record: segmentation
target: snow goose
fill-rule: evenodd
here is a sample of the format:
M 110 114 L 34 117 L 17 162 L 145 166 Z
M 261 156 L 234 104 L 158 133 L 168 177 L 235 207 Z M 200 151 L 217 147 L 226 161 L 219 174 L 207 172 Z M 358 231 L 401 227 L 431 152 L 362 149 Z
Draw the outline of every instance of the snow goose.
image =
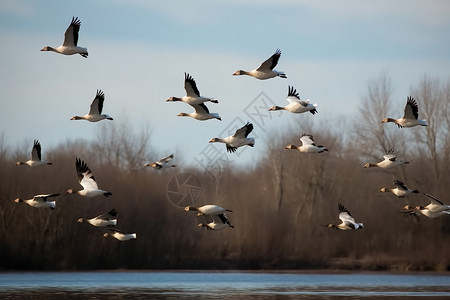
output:
M 50 194 L 36 195 L 31 199 L 25 199 L 17 198 L 13 201 L 17 203 L 23 202 L 33 207 L 38 208 L 46 208 L 55 209 L 56 203 L 55 201 L 49 201 L 48 198 L 56 197 L 60 195 L 59 193 L 53 193 L 55 194 Z
M 392 122 L 396 124 L 399 128 L 408 127 L 412 127 L 420 125 L 423 126 L 427 126 L 427 121 L 418 119 L 418 106 L 414 98 L 410 97 L 407 98 L 407 102 L 404 111 L 404 115 L 403 117 L 399 119 L 385 118 L 381 121 L 381 123 Z
M 394 182 L 395 188 L 389 188 L 383 187 L 378 191 L 381 192 L 391 192 L 395 195 L 400 198 L 402 198 L 412 193 L 414 193 L 416 194 L 420 192 L 416 189 L 417 190 L 412 190 L 407 187 L 404 183 L 398 180 L 394 180 Z
M 171 165 L 168 163 L 173 159 L 174 155 L 172 154 L 170 155 L 162 158 L 158 161 L 154 162 L 145 164 L 144 167 L 148 167 L 149 166 L 156 169 L 160 169 L 170 167 L 175 167 L 177 166 L 173 164 Z
M 209 113 L 208 109 L 204 103 L 199 103 L 201 104 L 190 105 L 195 108 L 195 112 L 191 113 L 181 113 L 176 116 L 188 116 L 198 120 L 202 121 L 215 118 L 221 121 L 221 120 L 220 116 L 216 113 Z
M 112 236 L 113 237 L 120 241 L 135 240 L 137 239 L 137 234 L 135 233 L 125 233 L 122 231 L 117 229 L 113 229 L 112 228 L 108 229 L 113 233 L 104 233 L 104 237 Z
M 300 147 L 291 144 L 285 147 L 287 148 L 284 149 L 291 149 L 306 153 L 321 153 L 325 151 L 328 151 L 328 149 L 321 145 L 316 146 L 312 135 L 308 134 L 303 134 L 300 139 L 300 140 L 302 144 Z
M 89 113 L 83 116 L 75 116 L 70 119 L 73 120 L 86 120 L 92 122 L 97 122 L 104 119 L 113 120 L 113 118 L 106 114 L 102 114 L 103 105 L 105 98 L 103 91 L 99 90 L 97 90 L 96 96 L 92 102 L 90 106 L 90 110 Z
M 108 226 L 109 227 L 116 226 L 117 224 L 117 220 L 116 218 L 117 212 L 115 209 L 111 209 L 108 213 L 102 214 L 90 219 L 80 218 L 76 221 L 81 223 L 86 222 L 94 226 L 99 227 L 104 227 Z
M 25 162 L 20 161 L 16 162 L 16 165 L 27 165 L 31 167 L 35 167 L 45 165 L 52 165 L 52 163 L 48 163 L 42 160 L 41 157 L 41 145 L 38 140 L 34 140 L 33 149 L 32 147 L 31 155 L 31 159 Z
M 369 163 L 364 164 L 364 168 L 376 167 L 380 167 L 381 168 L 386 169 L 405 164 L 409 163 L 410 162 L 406 161 L 397 160 L 397 155 L 396 157 L 395 152 L 393 149 L 389 149 L 386 154 L 386 155 L 383 156 L 384 160 L 375 164 Z
M 233 211 L 216 205 L 205 205 L 200 207 L 188 206 L 184 208 L 184 211 L 196 211 L 198 212 L 197 216 L 207 215 L 208 216 L 218 215 L 227 212 L 231 212 Z
M 403 209 L 412 211 L 407 212 L 407 214 L 416 215 L 419 213 L 427 217 L 432 218 L 436 218 L 440 216 L 450 214 L 450 205 L 446 205 L 444 204 L 439 200 L 433 196 L 429 194 L 425 193 L 422 193 L 426 196 L 431 199 L 431 203 L 426 206 L 416 206 L 406 205 Z
M 166 102 L 168 102 L 181 101 L 191 105 L 195 105 L 203 103 L 209 101 L 209 102 L 218 103 L 218 100 L 214 98 L 203 97 L 201 96 L 196 84 L 195 80 L 187 73 L 185 73 L 185 82 L 184 87 L 186 92 L 185 96 L 180 98 L 178 97 L 171 97 L 166 100 Z
M 205 227 L 209 230 L 219 230 L 224 229 L 229 227 L 234 228 L 234 227 L 227 218 L 225 214 L 226 213 L 223 213 L 215 216 L 211 216 L 209 217 L 213 220 L 211 222 L 207 223 L 208 222 L 198 224 L 198 227 Z
M 283 78 L 287 78 L 285 74 L 281 72 L 274 70 L 275 65 L 276 66 L 281 55 L 281 53 L 280 49 L 277 49 L 275 53 L 268 59 L 261 64 L 258 68 L 250 71 L 239 70 L 232 74 L 233 75 L 248 75 L 258 79 L 263 80 L 279 76 L 279 77 Z
M 330 228 L 333 228 L 341 230 L 355 230 L 364 228 L 362 223 L 356 223 L 354 219 L 351 215 L 349 211 L 341 204 L 338 204 L 339 214 L 339 219 L 343 222 L 337 225 L 333 224 L 324 225 Z
M 247 123 L 247 124 L 235 132 L 234 135 L 226 137 L 227 138 L 213 138 L 208 142 L 211 143 L 218 142 L 225 143 L 227 151 L 231 153 L 236 151 L 238 147 L 241 147 L 247 145 L 251 147 L 254 147 L 255 143 L 255 139 L 251 137 L 249 139 L 248 137 L 249 133 L 253 130 L 253 124 L 248 122 Z
M 79 35 L 79 31 L 81 22 L 77 17 L 73 17 L 71 23 L 67 29 L 65 33 L 64 41 L 62 45 L 56 48 L 48 46 L 44 47 L 39 51 L 51 51 L 66 55 L 79 54 L 87 59 L 88 53 L 87 48 L 79 47 L 77 45 Z
M 90 198 L 100 195 L 105 195 L 103 196 L 107 197 L 113 194 L 110 192 L 99 189 L 96 181 L 93 174 L 86 163 L 80 159 L 76 157 L 76 169 L 78 177 L 79 182 L 83 189 L 78 191 L 74 191 L 70 189 L 66 192 L 70 194 L 76 193 L 82 196 Z
M 295 88 L 291 86 L 288 86 L 288 95 L 286 99 L 289 103 L 289 104 L 283 107 L 277 106 L 272 106 L 268 111 L 285 110 L 294 113 L 302 113 L 310 111 L 309 112 L 313 115 L 317 113 L 317 104 L 310 104 L 309 98 L 308 100 L 301 100 L 299 95 Z

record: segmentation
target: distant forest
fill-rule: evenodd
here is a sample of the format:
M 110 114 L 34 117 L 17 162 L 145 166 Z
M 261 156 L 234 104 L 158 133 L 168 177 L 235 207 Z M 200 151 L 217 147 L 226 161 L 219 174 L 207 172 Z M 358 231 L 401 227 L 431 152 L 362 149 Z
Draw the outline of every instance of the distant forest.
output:
M 344 120 L 313 123 L 302 116 L 283 133 L 268 137 L 264 156 L 245 169 L 238 166 L 222 164 L 219 169 L 212 165 L 208 168 L 186 168 L 180 161 L 183 157 L 175 153 L 177 167 L 158 170 L 142 167 L 152 157 L 157 159 L 147 130 L 136 132 L 129 126 L 118 126 L 116 121 L 100 127 L 98 141 L 69 141 L 53 149 L 43 146 L 43 158 L 54 165 L 35 168 L 14 165 L 16 161 L 29 159 L 32 141 L 19 149 L 11 149 L 4 137 L 0 137 L 0 270 L 168 269 L 297 269 L 396 270 L 450 270 L 450 215 L 432 219 L 422 216 L 408 216 L 402 213 L 404 205 L 428 205 L 429 199 L 422 194 L 413 194 L 400 199 L 391 193 L 379 193 L 381 187 L 393 188 L 394 179 L 401 180 L 409 187 L 432 195 L 450 205 L 450 83 L 424 76 L 403 99 L 392 99 L 392 84 L 388 75 L 383 74 L 368 83 L 367 95 L 361 98 L 358 114 Z M 213 232 L 197 226 L 201 219 L 193 212 L 183 212 L 183 206 L 213 204 L 234 210 L 226 215 L 235 227 Z M 90 199 L 64 193 L 69 188 L 80 189 L 75 170 L 76 156 L 86 161 L 102 189 L 113 192 L 111 197 L 100 196 Z M 91 218 L 113 209 L 117 210 L 118 228 L 129 233 L 137 232 L 137 240 L 122 242 L 102 235 L 109 230 L 77 222 L 78 218 Z M 401 128 L 391 123 L 381 124 L 383 117 L 402 117 L 407 95 L 414 97 L 419 105 L 419 118 L 427 120 L 429 127 Z M 329 152 L 308 154 L 284 148 L 299 138 L 302 133 L 311 133 L 317 143 L 327 147 Z M 364 223 L 363 230 L 341 231 L 323 226 L 330 223 L 338 224 L 338 203 L 342 203 L 358 222 Z M 35 194 L 62 193 L 56 200 L 56 210 L 40 209 L 12 201 L 18 197 L 29 199 Z M 399 159 L 410 161 L 407 165 L 388 170 L 362 167 L 367 162 L 379 162 L 389 148 L 395 149 Z M 222 144 L 223 155 L 231 157 L 236 154 L 226 152 Z M 181 184 L 190 177 L 191 187 Z M 237 152 L 254 150 L 240 148 Z

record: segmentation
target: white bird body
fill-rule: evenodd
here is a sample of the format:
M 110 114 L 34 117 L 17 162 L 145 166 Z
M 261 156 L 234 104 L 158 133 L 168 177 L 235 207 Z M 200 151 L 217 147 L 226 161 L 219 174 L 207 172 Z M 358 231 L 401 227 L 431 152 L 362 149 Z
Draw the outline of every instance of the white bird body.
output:
M 413 97 L 408 96 L 407 101 L 404 111 L 404 115 L 403 117 L 399 119 L 385 118 L 381 121 L 381 123 L 392 122 L 396 124 L 399 128 L 407 127 L 422 126 L 427 126 L 427 121 L 418 119 L 418 106 L 416 102 Z
M 355 230 L 364 228 L 363 223 L 357 223 L 350 213 L 343 205 L 339 203 L 338 205 L 339 211 L 339 219 L 343 222 L 337 225 L 332 224 L 326 225 L 327 227 L 342 230 Z
M 310 104 L 310 100 L 301 100 L 299 95 L 295 88 L 291 86 L 288 86 L 288 95 L 286 99 L 286 100 L 290 103 L 283 107 L 277 106 L 272 106 L 268 111 L 285 110 L 294 113 L 301 113 L 308 112 L 308 111 L 313 114 L 313 115 L 317 113 L 317 104 Z
M 56 48 L 51 47 L 47 46 L 41 49 L 41 51 L 51 51 L 66 55 L 79 54 L 87 59 L 88 53 L 87 48 L 77 46 L 79 31 L 81 23 L 78 18 L 73 17 L 71 23 L 67 29 L 66 28 L 65 37 L 62 45 Z
M 393 168 L 394 167 L 409 163 L 408 161 L 404 161 L 398 160 L 394 150 L 393 149 L 389 149 L 387 153 L 383 156 L 384 160 L 379 162 L 375 164 L 370 163 L 366 163 L 363 168 L 378 167 L 385 169 Z
M 48 201 L 48 198 L 56 197 L 60 195 L 61 194 L 57 193 L 55 194 L 50 194 L 36 195 L 31 199 L 25 199 L 17 198 L 13 201 L 17 203 L 22 202 L 23 202 L 33 207 L 38 208 L 46 208 L 55 209 L 56 203 L 55 201 Z
M 210 113 L 208 109 L 204 103 L 200 103 L 202 104 L 191 105 L 195 110 L 195 112 L 191 113 L 181 113 L 176 116 L 188 116 L 201 121 L 212 119 L 217 119 L 221 121 L 219 114 L 215 113 Z
M 74 191 L 71 189 L 68 190 L 67 193 L 76 193 L 87 198 L 91 198 L 96 196 L 103 195 L 107 197 L 113 194 L 109 192 L 99 189 L 94 177 L 91 171 L 85 162 L 78 158 L 76 158 L 76 166 L 77 174 L 79 182 L 83 189 L 78 191 Z
M 33 149 L 32 147 L 31 155 L 31 159 L 29 160 L 24 162 L 20 161 L 16 162 L 16 165 L 27 165 L 31 167 L 36 167 L 46 165 L 52 165 L 52 163 L 48 163 L 42 160 L 41 157 L 41 145 L 38 140 L 34 140 Z
M 135 233 L 125 233 L 117 229 L 111 229 L 109 230 L 113 232 L 111 233 L 106 233 L 103 235 L 104 237 L 111 236 L 115 238 L 120 241 L 134 240 L 137 239 L 137 234 Z
M 199 213 L 197 214 L 198 216 L 205 215 L 210 216 L 217 215 L 221 214 L 227 211 L 229 212 L 233 212 L 231 210 L 215 205 L 206 205 L 199 207 L 189 206 L 185 207 L 184 211 L 196 211 Z
M 285 74 L 281 72 L 274 70 L 275 65 L 276 66 L 281 55 L 281 52 L 278 48 L 275 53 L 268 59 L 265 61 L 256 69 L 249 71 L 240 70 L 236 71 L 233 75 L 247 75 L 262 80 L 273 78 L 278 76 L 282 78 L 287 78 Z
M 301 146 L 292 145 L 292 144 L 288 145 L 285 149 L 290 149 L 297 150 L 304 153 L 321 153 L 325 151 L 328 151 L 328 149 L 321 145 L 316 146 L 312 135 L 308 134 L 303 134 L 300 140 L 302 144 Z
M 190 105 L 197 105 L 205 102 L 209 102 L 218 103 L 218 100 L 214 98 L 205 97 L 201 96 L 196 84 L 195 80 L 187 73 L 185 73 L 185 83 L 184 87 L 186 92 L 186 95 L 180 98 L 178 97 L 171 97 L 166 100 L 168 102 L 181 101 L 186 103 Z
M 253 129 L 253 124 L 248 122 L 248 123 L 241 128 L 237 130 L 236 131 L 232 136 L 230 136 L 223 138 L 213 138 L 208 142 L 210 143 L 219 142 L 224 143 L 226 144 L 226 148 L 228 152 L 234 152 L 240 147 L 247 145 L 251 147 L 254 147 L 255 143 L 255 139 L 251 137 L 247 137 L 251 132 Z
M 395 195 L 400 198 L 402 198 L 410 194 L 415 193 L 419 193 L 419 191 L 417 190 L 412 190 L 407 187 L 404 183 L 398 180 L 394 180 L 394 184 L 396 187 L 392 189 L 383 187 L 378 191 L 381 192 L 391 192 Z
M 86 222 L 94 226 L 99 227 L 107 227 L 116 226 L 117 224 L 117 220 L 115 216 L 117 215 L 117 210 L 113 209 L 108 212 L 109 213 L 99 215 L 95 217 L 90 219 L 80 218 L 79 217 L 78 222 Z
M 113 120 L 113 118 L 107 114 L 102 114 L 103 106 L 105 98 L 103 91 L 99 90 L 97 90 L 96 96 L 92 102 L 90 106 L 90 110 L 89 113 L 83 116 L 74 116 L 70 119 L 73 120 L 86 120 L 92 122 L 97 122 L 105 119 L 112 120 Z

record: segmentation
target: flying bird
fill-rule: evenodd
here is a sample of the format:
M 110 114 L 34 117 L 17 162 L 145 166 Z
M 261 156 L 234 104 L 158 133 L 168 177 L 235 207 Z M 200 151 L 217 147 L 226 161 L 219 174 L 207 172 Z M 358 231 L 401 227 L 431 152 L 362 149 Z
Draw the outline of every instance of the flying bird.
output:
M 339 213 L 339 219 L 343 222 L 337 225 L 333 224 L 324 225 L 327 227 L 342 230 L 354 230 L 361 229 L 364 227 L 362 223 L 356 223 L 354 218 L 352 217 L 350 213 L 343 205 L 339 203 L 338 205 Z
M 125 233 L 122 231 L 118 229 L 112 228 L 110 228 L 111 233 L 104 233 L 103 237 L 106 237 L 111 236 L 115 238 L 120 241 L 134 240 L 138 238 L 137 237 L 136 233 Z
M 248 122 L 243 127 L 239 129 L 231 136 L 223 138 L 219 138 L 215 137 L 210 140 L 209 143 L 220 142 L 226 144 L 226 148 L 229 153 L 234 152 L 240 147 L 247 145 L 254 148 L 255 143 L 255 139 L 248 136 L 253 129 L 253 124 Z
M 80 185 L 84 188 L 81 190 L 75 191 L 71 189 L 67 190 L 67 193 L 71 194 L 75 193 L 85 197 L 90 198 L 100 195 L 105 195 L 103 196 L 107 197 L 113 194 L 110 192 L 99 189 L 96 181 L 93 174 L 86 163 L 80 159 L 76 157 L 76 169 L 78 178 Z
M 395 195 L 400 198 L 402 198 L 412 193 L 414 193 L 416 194 L 420 192 L 417 189 L 413 190 L 409 189 L 404 183 L 398 180 L 394 180 L 394 182 L 395 188 L 389 188 L 383 187 L 378 191 L 381 192 L 391 192 Z
M 427 122 L 424 120 L 418 119 L 418 107 L 417 103 L 413 97 L 409 96 L 407 99 L 407 102 L 404 111 L 404 115 L 402 118 L 398 119 L 388 118 L 384 118 L 381 122 L 381 123 L 392 122 L 396 124 L 399 128 L 408 127 L 412 127 L 420 125 L 421 126 L 427 126 Z
M 275 53 L 268 59 L 261 64 L 258 68 L 250 71 L 239 70 L 237 71 L 233 74 L 231 75 L 246 75 L 251 76 L 258 79 L 263 80 L 279 76 L 279 77 L 283 78 L 287 78 L 285 74 L 281 72 L 274 70 L 276 66 L 281 55 L 281 53 L 280 49 L 277 49 Z
M 50 194 L 36 195 L 31 199 L 25 199 L 17 198 L 13 201 L 17 203 L 18 203 L 22 202 L 36 208 L 46 208 L 55 209 L 56 203 L 55 201 L 49 201 L 49 197 L 50 198 L 56 197 L 60 195 L 59 193 L 53 193 L 55 194 Z
M 310 100 L 301 100 L 299 94 L 294 87 L 290 86 L 288 86 L 288 95 L 286 99 L 289 103 L 288 105 L 280 107 L 281 106 L 273 106 L 268 110 L 270 111 L 285 110 L 294 113 L 302 113 L 310 111 L 309 112 L 313 115 L 317 113 L 317 104 L 310 104 Z
M 16 162 L 16 165 L 27 165 L 31 167 L 36 167 L 44 165 L 52 165 L 52 163 L 50 162 L 46 162 L 41 159 L 41 145 L 38 140 L 34 140 L 33 149 L 32 147 L 31 155 L 31 159 L 29 160 L 24 162 L 20 161 Z
M 168 163 L 173 159 L 174 155 L 172 154 L 170 155 L 162 158 L 158 161 L 154 162 L 145 164 L 144 167 L 148 167 L 149 166 L 156 169 L 160 169 L 170 167 L 175 167 L 177 166 L 173 164 L 171 165 Z
M 87 58 L 88 54 L 87 48 L 77 46 L 78 41 L 81 22 L 77 17 L 73 17 L 71 23 L 67 29 L 65 33 L 64 41 L 62 45 L 56 48 L 48 46 L 43 47 L 40 51 L 51 51 L 66 55 L 79 54 L 85 58 Z
M 425 193 L 422 193 L 426 196 L 431 199 L 431 203 L 426 206 L 419 206 L 421 205 L 415 206 L 407 205 L 402 209 L 411 211 L 406 212 L 406 214 L 411 215 L 416 215 L 421 214 L 429 218 L 435 218 L 439 217 L 443 215 L 449 215 L 450 213 L 450 205 L 446 205 L 435 197 L 429 194 Z
M 321 153 L 329 150 L 322 145 L 320 145 L 316 146 L 312 135 L 310 134 L 303 134 L 300 139 L 300 140 L 302 144 L 301 146 L 298 146 L 291 144 L 285 147 L 285 149 L 291 149 L 306 153 Z
M 219 114 L 215 113 L 210 113 L 208 109 L 204 103 L 200 103 L 200 104 L 191 105 L 195 110 L 195 112 L 191 113 L 181 113 L 176 116 L 188 116 L 198 120 L 202 121 L 210 119 L 217 119 L 221 121 Z
M 371 163 L 366 163 L 363 168 L 378 167 L 385 169 L 393 168 L 393 167 L 402 165 L 410 163 L 408 161 L 404 161 L 398 160 L 394 150 L 393 149 L 389 149 L 385 155 L 383 156 L 384 160 L 379 162 L 375 164 Z
M 89 113 L 83 116 L 74 116 L 70 119 L 73 120 L 86 120 L 92 122 L 97 122 L 104 119 L 112 120 L 114 119 L 107 114 L 102 114 L 103 106 L 105 98 L 103 91 L 99 90 L 97 90 L 96 96 L 92 102 L 90 106 L 90 110 Z
M 94 226 L 99 227 L 112 227 L 117 225 L 117 217 L 116 219 L 117 212 L 115 209 L 111 209 L 110 211 L 104 214 L 102 214 L 90 219 L 82 218 L 80 218 L 76 221 L 82 223 L 82 222 L 86 222 Z
M 166 100 L 166 102 L 168 102 L 181 101 L 191 105 L 197 105 L 206 102 L 218 103 L 218 100 L 214 98 L 204 97 L 200 96 L 200 93 L 198 89 L 195 81 L 192 76 L 191 76 L 187 73 L 185 73 L 185 82 L 184 86 L 186 93 L 186 95 L 180 98 L 178 97 L 171 97 Z

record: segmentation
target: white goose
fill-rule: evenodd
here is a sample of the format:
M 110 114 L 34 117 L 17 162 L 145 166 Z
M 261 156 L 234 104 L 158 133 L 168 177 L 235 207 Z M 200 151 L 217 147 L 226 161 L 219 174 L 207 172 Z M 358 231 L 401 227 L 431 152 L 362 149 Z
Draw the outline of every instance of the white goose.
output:
M 46 162 L 41 159 L 41 145 L 38 140 L 34 140 L 33 149 L 32 147 L 31 155 L 31 159 L 27 161 L 24 162 L 20 161 L 16 162 L 16 165 L 27 165 L 31 167 L 35 167 L 45 165 L 52 165 L 52 163 L 50 162 Z
M 225 143 L 227 151 L 231 153 L 236 151 L 238 147 L 241 147 L 247 145 L 251 147 L 254 147 L 255 143 L 255 139 L 251 137 L 250 138 L 248 137 L 249 133 L 253 130 L 253 124 L 248 122 L 243 127 L 235 131 L 234 135 L 226 137 L 227 138 L 213 138 L 208 142 L 211 143 L 218 142 Z
M 80 159 L 76 157 L 76 167 L 78 178 L 80 185 L 84 188 L 81 190 L 75 191 L 71 189 L 67 190 L 67 193 L 71 194 L 76 193 L 80 195 L 85 197 L 90 198 L 100 195 L 105 195 L 103 196 L 107 197 L 113 194 L 107 191 L 102 190 L 98 188 L 98 185 L 91 171 L 86 163 Z
M 184 211 L 196 211 L 198 212 L 197 216 L 203 216 L 201 215 L 211 216 L 218 215 L 227 212 L 231 212 L 233 211 L 216 205 L 205 205 L 200 207 L 188 206 L 184 208 Z
M 226 213 L 223 213 L 215 216 L 211 216 L 209 217 L 213 220 L 211 222 L 207 223 L 202 223 L 198 224 L 198 227 L 205 227 L 209 230 L 219 230 L 227 228 L 234 228 L 234 227 L 227 218 L 225 214 Z
M 81 23 L 79 19 L 73 16 L 71 23 L 65 32 L 65 36 L 63 44 L 59 47 L 55 48 L 48 46 L 44 47 L 39 51 L 51 51 L 66 55 L 79 54 L 87 59 L 88 53 L 87 48 L 79 47 L 77 45 L 79 35 L 79 31 Z
M 96 96 L 92 102 L 90 106 L 90 110 L 89 113 L 83 116 L 75 116 L 70 119 L 73 120 L 86 120 L 92 122 L 97 122 L 104 119 L 112 120 L 114 119 L 107 114 L 102 114 L 103 105 L 105 98 L 103 91 L 99 90 L 97 90 Z
M 393 167 L 409 163 L 410 162 L 406 161 L 397 160 L 397 155 L 396 157 L 395 152 L 393 149 L 389 149 L 386 154 L 386 155 L 383 156 L 384 160 L 375 164 L 370 163 L 366 163 L 363 168 L 378 167 L 385 169 L 393 168 Z
M 343 222 L 337 225 L 333 224 L 324 225 L 328 227 L 341 230 L 355 230 L 364 228 L 363 223 L 356 223 L 354 218 L 352 217 L 350 213 L 343 205 L 339 203 L 338 205 L 339 213 L 339 219 Z
M 303 134 L 300 139 L 302 145 L 298 147 L 298 146 L 290 144 L 284 149 L 291 149 L 306 153 L 321 153 L 325 151 L 328 151 L 328 149 L 321 145 L 316 146 L 312 135 L 308 134 Z
M 48 198 L 56 197 L 60 195 L 59 193 L 55 193 L 53 194 L 36 195 L 31 199 L 25 199 L 17 198 L 13 201 L 17 203 L 23 202 L 33 207 L 38 208 L 46 208 L 55 209 L 56 203 L 55 201 L 48 201 Z
M 404 183 L 398 180 L 394 180 L 394 183 L 393 183 L 396 187 L 391 189 L 391 188 L 382 187 L 379 191 L 380 192 L 391 192 L 395 195 L 400 198 L 402 198 L 412 193 L 414 193 L 416 194 L 420 192 L 417 189 L 413 190 L 409 189 Z
M 173 159 L 174 155 L 172 154 L 170 155 L 162 158 L 158 161 L 154 162 L 145 164 L 144 167 L 148 167 L 149 166 L 156 169 L 160 169 L 170 167 L 175 167 L 177 166 L 173 164 L 171 165 L 168 163 Z
M 104 233 L 104 237 L 112 236 L 113 237 L 120 241 L 135 240 L 137 239 L 137 234 L 135 233 L 125 233 L 122 231 L 117 229 L 113 229 L 112 228 L 108 229 L 113 233 Z
M 431 203 L 426 206 L 415 206 L 407 205 L 403 208 L 406 210 L 413 210 L 406 213 L 408 214 L 415 215 L 419 213 L 427 217 L 432 218 L 436 218 L 443 215 L 447 215 L 450 214 L 450 205 L 446 205 L 444 204 L 439 200 L 433 196 L 429 194 L 425 193 L 422 193 L 426 196 L 431 199 Z
M 79 222 L 86 222 L 94 226 L 99 227 L 109 227 L 116 226 L 117 224 L 117 220 L 116 218 L 117 212 L 115 209 L 111 209 L 108 213 L 102 214 L 90 219 L 80 218 L 76 221 Z
M 181 113 L 176 116 L 188 116 L 198 120 L 202 121 L 210 119 L 217 119 L 221 121 L 219 114 L 215 113 L 210 113 L 208 109 L 204 103 L 199 103 L 201 104 L 190 105 L 195 108 L 195 112 L 191 113 Z
M 280 49 L 277 49 L 275 53 L 268 59 L 261 64 L 258 68 L 250 71 L 239 70 L 237 71 L 233 74 L 231 75 L 246 75 L 251 76 L 258 79 L 263 80 L 279 76 L 279 77 L 283 78 L 287 78 L 285 74 L 281 72 L 274 70 L 275 65 L 276 66 L 281 55 L 281 53 Z
M 295 88 L 291 86 L 288 86 L 288 95 L 286 99 L 289 103 L 289 104 L 283 107 L 277 106 L 273 106 L 268 110 L 270 111 L 285 110 L 294 113 L 302 113 L 310 111 L 309 112 L 313 115 L 317 113 L 317 104 L 310 104 L 309 98 L 308 100 L 301 100 L 299 95 Z
M 381 123 L 392 122 L 396 124 L 399 128 L 408 127 L 412 127 L 420 125 L 421 126 L 427 126 L 427 121 L 418 119 L 418 106 L 416 102 L 413 97 L 408 96 L 407 101 L 404 111 L 404 115 L 403 117 L 399 119 L 385 118 L 381 121 Z
M 178 97 L 171 97 L 166 100 L 166 102 L 168 102 L 181 101 L 191 105 L 195 105 L 199 104 L 210 101 L 208 102 L 218 103 L 218 100 L 214 98 L 203 97 L 201 96 L 196 84 L 195 80 L 187 73 L 185 73 L 185 82 L 184 86 L 186 93 L 186 95 L 180 98 Z

